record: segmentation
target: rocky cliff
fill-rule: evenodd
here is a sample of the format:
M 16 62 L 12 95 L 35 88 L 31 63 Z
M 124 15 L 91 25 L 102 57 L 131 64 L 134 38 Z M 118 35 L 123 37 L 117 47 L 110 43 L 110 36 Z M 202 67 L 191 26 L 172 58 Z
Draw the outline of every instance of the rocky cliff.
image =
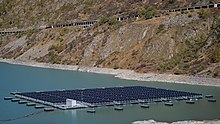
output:
M 115 23 L 104 22 L 85 29 L 80 27 L 68 27 L 52 29 L 36 30 L 32 30 L 26 33 L 14 35 L 0 36 L 0 56 L 3 58 L 13 58 L 22 61 L 34 61 L 61 64 L 75 65 L 97 67 L 120 68 L 136 70 L 138 72 L 144 73 L 148 72 L 196 75 L 214 77 L 220 77 L 220 9 L 207 9 L 205 10 L 200 10 L 166 14 L 159 17 L 146 20 L 144 19 L 132 20 L 124 22 L 113 22 Z M 68 1 L 64 1 L 55 7 L 54 3 L 49 4 L 45 7 L 53 6 L 58 12 L 62 3 L 67 5 Z M 133 6 L 139 6 L 139 2 L 135 1 L 132 3 L 128 2 L 126 7 Z M 146 5 L 154 3 L 151 1 L 145 1 Z M 116 2 L 120 9 L 121 2 Z M 86 16 L 96 17 L 91 13 Z M 108 7 L 106 5 L 105 9 L 107 14 Z M 71 16 L 71 11 L 68 11 L 69 17 Z M 54 23 L 62 20 L 56 19 Z M 193 4 L 186 1 L 185 4 Z M 167 4 L 167 8 L 173 4 Z M 102 14 L 106 12 L 97 13 L 97 15 Z M 52 15 L 51 19 L 57 17 Z M 63 13 L 58 16 L 64 16 Z M 78 4 L 76 0 L 74 4 Z M 111 4 L 115 2 L 109 1 Z M 79 15 L 75 17 L 79 19 Z M 35 23 L 39 23 L 38 21 L 34 21 Z M 29 25 L 29 23 L 25 23 L 25 25 Z M 47 21 L 43 21 L 42 22 L 47 23 Z

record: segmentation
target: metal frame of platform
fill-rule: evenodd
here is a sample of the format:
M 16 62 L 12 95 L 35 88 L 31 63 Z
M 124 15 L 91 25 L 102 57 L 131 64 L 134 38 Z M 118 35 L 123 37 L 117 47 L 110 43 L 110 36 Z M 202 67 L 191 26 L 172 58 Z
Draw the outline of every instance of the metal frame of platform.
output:
M 83 89 L 67 90 L 45 91 L 30 92 L 18 93 L 15 94 L 16 97 L 35 102 L 42 104 L 48 105 L 53 107 L 65 110 L 68 109 L 72 109 L 83 108 L 93 106 L 105 106 L 109 104 L 131 104 L 135 102 L 145 101 L 150 102 L 157 100 L 167 99 L 168 100 L 175 100 L 181 98 L 197 98 L 203 96 L 201 95 L 203 94 L 180 91 L 165 89 L 156 88 L 140 86 L 132 86 L 128 87 L 119 87 L 101 88 Z

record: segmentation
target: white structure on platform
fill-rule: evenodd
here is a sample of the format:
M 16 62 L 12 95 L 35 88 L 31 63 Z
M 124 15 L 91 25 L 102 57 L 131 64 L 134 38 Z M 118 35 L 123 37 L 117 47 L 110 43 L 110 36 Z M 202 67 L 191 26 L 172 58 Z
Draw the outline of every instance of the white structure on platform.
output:
M 71 108 L 77 106 L 77 104 L 76 100 L 68 99 L 66 99 L 66 104 L 68 108 Z
M 87 105 L 83 104 L 83 103 L 76 100 L 70 99 L 66 99 L 66 105 L 63 105 L 59 106 L 60 108 L 65 109 L 69 109 L 82 108 L 89 107 Z

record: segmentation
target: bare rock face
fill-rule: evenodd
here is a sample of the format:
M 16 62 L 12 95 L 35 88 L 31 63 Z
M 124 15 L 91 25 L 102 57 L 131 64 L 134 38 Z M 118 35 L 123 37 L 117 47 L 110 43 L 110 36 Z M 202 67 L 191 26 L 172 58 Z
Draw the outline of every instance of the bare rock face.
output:
M 27 36 L 24 36 L 20 38 L 19 39 L 12 42 L 10 42 L 6 45 L 0 49 L 1 53 L 1 55 L 3 55 L 13 51 L 19 47 L 24 45 L 27 41 L 26 37 L 27 39 Z
M 142 25 L 132 24 L 131 25 L 127 25 L 123 26 L 117 30 L 113 32 L 107 37 L 107 41 L 105 45 L 102 49 L 102 51 L 100 55 L 101 59 L 105 59 L 107 57 L 111 54 L 117 51 L 121 51 L 125 50 L 129 48 L 133 45 L 141 42 L 143 36 L 145 31 L 146 25 Z
M 105 34 L 100 34 L 93 38 L 92 42 L 87 46 L 86 47 L 84 51 L 84 54 L 82 59 L 81 62 L 82 65 L 90 66 L 94 66 L 95 64 L 98 60 L 99 59 L 100 59 L 99 57 L 95 55 L 96 52 L 96 54 L 100 52 L 99 50 L 99 46 L 100 48 L 102 41 L 103 43 L 104 35 Z
M 165 15 L 161 17 L 145 20 L 130 22 L 123 22 L 121 27 L 116 28 L 112 28 L 111 25 L 105 24 L 84 29 L 79 27 L 69 27 L 43 30 L 35 32 L 27 36 L 27 41 L 18 46 L 14 50 L 14 46 L 7 55 L 3 55 L 0 57 L 13 58 L 24 61 L 35 61 L 52 63 L 57 64 L 64 64 L 84 66 L 95 67 L 99 67 L 118 68 L 135 70 L 139 72 L 155 72 L 181 74 L 196 75 L 202 76 L 219 77 L 219 68 L 220 54 L 219 49 L 220 45 L 219 38 L 219 27 L 216 27 L 218 18 L 216 18 L 219 11 L 216 11 L 215 16 L 208 16 L 205 18 L 201 18 L 199 12 L 191 12 L 187 14 L 181 14 Z M 5 42 L 6 38 L 2 38 L 0 49 L 19 42 L 14 42 L 21 37 L 18 37 L 10 40 L 9 45 Z M 62 2 L 56 5 L 57 8 L 66 4 Z
M 167 19 L 161 23 L 168 27 L 174 25 L 179 25 L 183 26 L 192 22 L 196 20 L 199 20 L 200 19 L 197 14 L 191 15 L 190 16 L 187 14 L 178 14 L 180 15 L 173 16 L 168 19 Z

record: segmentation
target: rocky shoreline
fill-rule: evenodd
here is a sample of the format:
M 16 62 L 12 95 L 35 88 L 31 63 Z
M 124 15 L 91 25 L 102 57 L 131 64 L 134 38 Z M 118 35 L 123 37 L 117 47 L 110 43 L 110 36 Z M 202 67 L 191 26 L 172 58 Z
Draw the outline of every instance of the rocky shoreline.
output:
M 153 120 L 150 120 L 146 121 L 138 121 L 131 123 L 134 124 L 219 124 L 220 122 L 219 120 L 213 120 L 207 121 L 209 120 L 199 121 L 181 121 L 169 123 L 163 122 L 158 122 Z
M 28 62 L 24 62 L 11 59 L 0 59 L 0 62 L 4 62 L 5 63 L 22 65 L 34 67 L 49 68 L 55 69 L 70 70 L 84 72 L 96 73 L 103 74 L 108 74 L 113 75 L 118 78 L 123 79 L 131 80 L 144 81 L 154 81 L 172 83 L 177 83 L 194 85 L 198 85 L 211 86 L 220 87 L 220 79 L 218 78 L 208 78 L 192 76 L 179 75 L 167 74 L 162 74 L 148 73 L 140 74 L 142 73 L 137 73 L 131 70 L 119 69 L 102 68 L 90 67 L 85 67 L 70 65 L 50 64 L 46 63 Z

